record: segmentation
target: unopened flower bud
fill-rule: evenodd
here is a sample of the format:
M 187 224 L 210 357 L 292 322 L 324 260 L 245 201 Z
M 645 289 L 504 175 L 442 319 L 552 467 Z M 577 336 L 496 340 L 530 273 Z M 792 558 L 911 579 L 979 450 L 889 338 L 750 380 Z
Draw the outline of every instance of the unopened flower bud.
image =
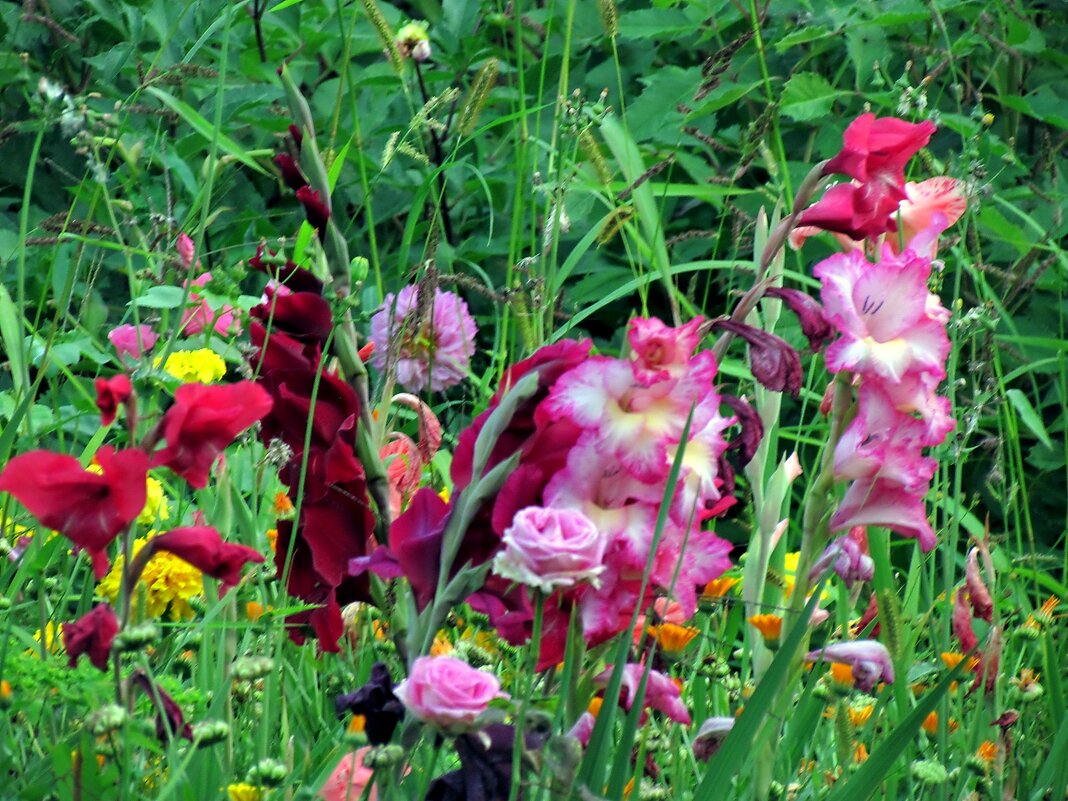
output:
M 263 785 L 269 787 L 276 787 L 281 785 L 288 773 L 287 767 L 278 760 L 267 758 L 257 763 L 249 772 L 247 778 L 250 783 Z
M 125 653 L 139 651 L 157 642 L 160 637 L 160 631 L 157 625 L 151 622 L 147 622 L 127 627 L 116 635 L 112 647 L 117 653 Z
M 1026 641 L 1034 641 L 1038 639 L 1041 633 L 1039 627 L 1025 624 L 1016 628 L 1013 633 L 1014 638 Z
M 363 758 L 363 765 L 367 768 L 374 770 L 383 768 L 387 768 L 402 761 L 404 757 L 404 749 L 398 745 L 384 745 L 370 748 L 365 754 Z
M 254 681 L 270 674 L 274 668 L 275 664 L 272 658 L 264 656 L 241 657 L 234 661 L 231 670 L 232 677 L 239 681 Z
M 108 704 L 94 712 L 87 722 L 89 730 L 96 736 L 103 736 L 122 728 L 128 717 L 125 708 L 117 704 Z
M 940 763 L 934 760 L 918 760 L 912 763 L 911 770 L 913 777 L 920 782 L 927 785 L 939 785 L 945 783 L 948 778 L 948 773 L 945 767 Z
M 223 721 L 217 720 L 209 720 L 196 724 L 192 727 L 194 743 L 198 746 L 208 746 L 216 744 L 227 739 L 230 733 L 230 728 L 228 724 Z

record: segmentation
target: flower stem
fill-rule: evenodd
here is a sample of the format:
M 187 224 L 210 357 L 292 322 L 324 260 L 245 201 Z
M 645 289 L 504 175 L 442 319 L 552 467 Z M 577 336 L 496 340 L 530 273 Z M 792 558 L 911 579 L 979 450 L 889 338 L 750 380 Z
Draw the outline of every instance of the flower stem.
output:
M 508 801 L 517 801 L 520 787 L 520 770 L 522 755 L 525 745 L 524 727 L 526 711 L 531 699 L 536 679 L 536 671 L 543 625 L 545 599 L 541 590 L 534 590 L 533 597 L 534 617 L 528 655 L 528 664 L 522 676 L 528 681 L 515 721 L 515 738 L 512 759 L 512 781 Z

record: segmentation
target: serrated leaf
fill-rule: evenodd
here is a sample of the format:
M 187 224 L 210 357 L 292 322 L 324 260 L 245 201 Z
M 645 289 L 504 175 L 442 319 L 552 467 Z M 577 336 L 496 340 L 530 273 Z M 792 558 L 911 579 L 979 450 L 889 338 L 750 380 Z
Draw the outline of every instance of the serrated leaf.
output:
M 835 89 L 819 74 L 812 72 L 800 72 L 790 77 L 783 90 L 781 112 L 796 121 L 810 121 L 828 113 L 837 97 L 844 93 Z

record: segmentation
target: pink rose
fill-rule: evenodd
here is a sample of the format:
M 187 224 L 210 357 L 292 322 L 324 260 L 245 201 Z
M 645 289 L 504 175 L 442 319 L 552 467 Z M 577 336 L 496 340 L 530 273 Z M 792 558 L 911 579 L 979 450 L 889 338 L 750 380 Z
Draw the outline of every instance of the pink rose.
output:
M 139 326 L 125 324 L 112 329 L 108 334 L 108 339 L 115 348 L 121 361 L 125 362 L 127 356 L 138 359 L 155 345 L 159 338 L 149 325 L 143 324 Z
M 195 291 L 190 291 L 189 298 L 190 307 L 183 314 L 180 326 L 183 336 L 194 336 L 212 327 L 218 335 L 223 337 L 242 333 L 237 311 L 227 303 L 217 312 L 213 311 L 207 300 Z M 200 288 L 207 286 L 212 277 L 210 272 L 206 272 L 197 278 L 184 283 L 188 286 Z
M 537 507 L 528 507 L 517 512 L 511 525 L 503 534 L 504 549 L 494 558 L 493 572 L 502 577 L 548 593 L 563 587 L 571 587 L 580 582 L 588 582 L 598 587 L 599 575 L 606 569 L 603 563 L 607 540 L 606 533 L 600 529 L 580 510 Z
M 476 669 L 459 659 L 451 656 L 422 657 L 415 660 L 408 678 L 394 687 L 394 693 L 413 716 L 420 720 L 451 730 L 462 730 L 471 726 L 486 710 L 494 698 L 508 696 L 500 691 L 500 683 L 496 676 Z
M 364 790 L 372 780 L 374 771 L 364 766 L 363 759 L 372 746 L 366 746 L 343 756 L 321 789 L 319 796 L 326 801 L 357 801 L 363 797 Z M 377 801 L 377 789 L 372 787 L 368 796 L 368 801 Z

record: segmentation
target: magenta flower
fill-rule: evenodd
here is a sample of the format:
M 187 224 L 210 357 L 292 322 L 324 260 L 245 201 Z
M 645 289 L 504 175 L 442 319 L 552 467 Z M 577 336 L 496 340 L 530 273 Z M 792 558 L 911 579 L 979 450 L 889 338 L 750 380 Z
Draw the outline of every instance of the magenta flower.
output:
M 843 174 L 863 183 L 879 182 L 894 187 L 901 187 L 904 182 L 904 169 L 909 160 L 928 143 L 937 126 L 927 120 L 916 125 L 897 118 L 877 118 L 871 113 L 866 113 L 853 120 L 843 133 L 843 149 L 827 163 L 823 171 L 824 175 Z
M 940 378 L 945 377 L 944 364 L 950 345 L 945 329 L 946 311 L 927 288 L 932 262 L 907 250 L 900 258 L 885 252 L 881 261 L 871 265 L 860 252 L 833 255 L 817 265 L 813 271 L 823 284 L 821 296 L 827 318 L 843 335 L 827 349 L 826 362 L 832 372 L 849 370 L 899 383 L 908 372 L 930 373 Z
M 183 313 L 180 328 L 185 336 L 194 336 L 209 328 L 213 328 L 217 334 L 224 337 L 242 333 L 237 311 L 229 304 L 223 305 L 218 312 L 213 311 L 206 299 L 193 290 L 189 292 L 189 301 L 192 306 Z M 204 287 L 209 283 L 212 277 L 210 272 L 205 272 L 197 278 L 184 283 L 185 286 Z
M 428 388 L 436 393 L 462 382 L 468 373 L 470 359 L 474 352 L 477 328 L 463 299 L 454 293 L 435 288 L 433 307 L 425 311 L 425 319 L 418 319 L 421 312 L 418 303 L 419 286 L 409 285 L 396 294 L 388 294 L 383 305 L 371 319 L 371 340 L 375 345 L 371 363 L 380 371 L 394 370 L 398 383 L 414 393 Z
M 185 233 L 183 232 L 178 234 L 175 247 L 182 265 L 184 269 L 189 270 L 193 265 L 195 257 L 195 242 Z
M 134 359 L 138 359 L 155 345 L 159 338 L 149 325 L 144 324 L 137 326 L 125 324 L 112 329 L 108 334 L 108 339 L 116 350 L 120 360 L 125 363 L 125 357 L 128 356 Z
M 924 552 L 930 551 L 938 541 L 927 518 L 923 496 L 915 494 L 893 482 L 876 478 L 856 481 L 848 489 L 838 509 L 831 518 L 830 525 L 833 531 L 845 530 L 858 526 L 880 526 L 917 540 Z
M 500 689 L 500 682 L 493 674 L 473 668 L 462 660 L 449 656 L 424 656 L 416 659 L 412 665 L 409 677 L 397 685 L 393 691 L 413 716 L 425 722 L 437 725 L 449 731 L 460 731 L 470 728 L 488 708 L 491 701 L 500 697 L 507 697 Z
M 681 700 L 681 691 L 678 685 L 667 676 L 658 671 L 650 669 L 645 690 L 643 707 L 661 712 L 669 718 L 684 725 L 689 725 L 692 719 L 688 710 Z M 635 702 L 640 683 L 646 671 L 646 665 L 631 663 L 623 667 L 622 688 L 625 709 L 630 710 Z M 607 687 L 614 668 L 610 667 L 593 679 L 595 686 Z
M 872 559 L 862 548 L 860 544 L 849 535 L 844 535 L 831 542 L 809 571 L 809 583 L 813 582 L 823 575 L 831 566 L 847 586 L 851 589 L 856 582 L 870 581 L 874 574 L 874 564 Z
M 581 583 L 599 584 L 598 577 L 605 569 L 603 562 L 607 540 L 605 532 L 599 528 L 582 512 L 574 509 L 558 509 L 533 506 L 524 509 L 516 514 L 510 527 L 505 530 L 502 540 L 504 547 L 494 558 L 493 572 L 506 579 L 550 593 L 556 589 L 571 587 Z
M 894 671 L 890 654 L 884 645 L 876 640 L 857 640 L 836 643 L 811 652 L 805 658 L 810 661 L 823 660 L 829 662 L 848 664 L 852 667 L 856 687 L 865 692 L 871 691 L 879 680 L 889 683 L 894 682 Z

